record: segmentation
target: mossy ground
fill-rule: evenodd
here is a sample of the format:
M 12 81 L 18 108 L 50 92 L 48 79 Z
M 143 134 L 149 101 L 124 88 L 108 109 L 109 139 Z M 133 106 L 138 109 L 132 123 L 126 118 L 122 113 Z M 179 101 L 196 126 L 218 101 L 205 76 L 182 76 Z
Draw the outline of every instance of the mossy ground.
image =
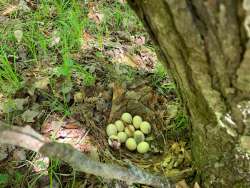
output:
M 65 0 L 17 1 L 5 0 L 0 2 L 0 115 L 1 121 L 13 125 L 23 126 L 28 124 L 38 131 L 41 131 L 41 127 L 49 118 L 58 117 L 64 120 L 77 120 L 87 131 L 98 151 L 99 160 L 106 162 L 115 162 L 121 165 L 127 165 L 129 161 L 138 166 L 157 173 L 164 173 L 169 176 L 184 174 L 190 169 L 189 151 L 186 132 L 188 121 L 179 103 L 174 84 L 156 58 L 154 46 L 149 38 L 142 25 L 127 4 L 122 1 L 89 1 Z M 0 162 L 0 187 L 39 187 L 39 184 L 46 182 L 51 186 L 55 183 L 60 187 L 100 187 L 109 186 L 113 183 L 104 179 L 76 172 L 64 163 L 56 159 L 51 159 L 48 168 L 44 171 L 33 174 L 33 159 L 36 155 L 26 150 L 26 156 L 23 160 L 15 161 L 12 154 L 14 150 L 7 151 L 9 156 Z M 112 150 L 108 145 L 105 130 L 107 123 L 118 118 L 123 111 L 128 111 L 134 114 L 138 114 L 151 121 L 154 126 L 154 133 L 152 137 L 152 153 L 144 156 L 135 154 L 124 149 L 117 151 Z M 79 91 L 83 98 L 76 102 L 76 95 Z M 122 92 L 123 96 L 115 97 L 115 92 Z

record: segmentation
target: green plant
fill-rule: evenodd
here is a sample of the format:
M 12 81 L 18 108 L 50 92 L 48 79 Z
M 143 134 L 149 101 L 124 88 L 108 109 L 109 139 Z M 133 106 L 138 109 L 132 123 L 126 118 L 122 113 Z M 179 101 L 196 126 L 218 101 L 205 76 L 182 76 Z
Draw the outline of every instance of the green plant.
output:
M 79 77 L 80 78 L 82 79 L 85 86 L 92 86 L 95 82 L 96 79 L 95 76 L 90 73 L 86 70 L 87 69 L 78 64 L 76 64 L 75 63 L 74 68 Z
M 171 80 L 170 79 L 166 71 L 166 70 L 162 64 L 158 63 L 155 68 L 153 77 L 152 78 L 152 85 L 156 88 L 158 92 L 164 95 L 170 93 L 174 93 L 176 92 L 176 88 L 175 83 Z
M 183 129 L 187 128 L 189 121 L 188 117 L 183 111 L 179 110 L 175 118 L 173 124 L 174 122 L 175 127 L 174 125 L 174 129 L 178 130 L 179 129 Z
M 137 17 L 136 17 L 134 12 L 132 11 L 128 5 L 129 4 L 122 4 L 118 2 L 116 2 L 112 3 L 112 7 L 108 2 L 103 1 L 105 2 L 100 3 L 99 7 L 101 12 L 104 13 L 104 19 L 100 27 L 104 33 L 105 34 L 112 31 L 116 30 L 121 31 L 123 30 L 128 31 L 134 30 L 134 28 L 137 28 L 138 30 L 143 28 L 141 23 Z
M 61 188 L 62 186 L 62 184 L 60 178 L 57 173 L 57 171 L 60 171 L 61 161 L 57 159 L 54 159 L 50 158 L 50 165 L 48 169 L 49 176 L 50 182 L 50 188 L 51 188 L 55 187 L 53 186 L 54 178 L 52 177 L 55 177 L 57 181 L 60 185 Z
M 64 76 L 67 80 L 67 81 L 71 80 L 71 78 L 74 71 L 80 79 L 81 78 L 83 81 L 84 85 L 89 86 L 93 85 L 95 81 L 95 77 L 91 74 L 83 67 L 81 65 L 77 64 L 71 59 L 67 56 L 64 56 L 63 59 L 63 64 L 56 69 L 55 74 L 58 76 Z
M 57 98 L 53 97 L 52 101 L 51 99 L 50 102 L 50 107 L 51 111 L 60 112 L 61 112 L 66 116 L 70 116 L 71 114 L 71 113 L 70 109 L 66 100 L 64 98 L 64 101 L 62 102 Z
M 0 173 L 0 187 L 5 187 L 7 185 L 11 178 L 9 174 L 4 173 Z
M 13 94 L 16 90 L 20 89 L 21 85 L 21 81 L 15 69 L 11 64 L 8 59 L 6 53 L 2 50 L 4 49 L 0 48 L 0 87 L 1 91 L 6 93 L 9 94 Z M 15 65 L 15 57 L 14 60 L 13 65 Z

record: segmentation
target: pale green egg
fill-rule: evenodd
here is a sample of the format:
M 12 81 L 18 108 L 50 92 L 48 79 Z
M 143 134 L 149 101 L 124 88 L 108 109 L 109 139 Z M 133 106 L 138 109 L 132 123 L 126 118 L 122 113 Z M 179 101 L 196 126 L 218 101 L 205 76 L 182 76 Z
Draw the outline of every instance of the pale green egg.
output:
M 119 132 L 118 135 L 117 135 L 121 143 L 125 143 L 128 137 L 128 135 L 124 132 Z
M 125 145 L 126 145 L 127 149 L 131 151 L 132 151 L 136 150 L 137 146 L 136 142 L 134 138 L 128 138 Z
M 124 130 L 124 125 L 122 121 L 120 120 L 118 120 L 114 123 L 119 133 L 120 132 Z
M 151 131 L 151 126 L 149 122 L 145 121 L 143 121 L 140 125 L 140 130 L 145 134 L 149 134 Z
M 136 142 L 139 143 L 143 141 L 144 141 L 145 137 L 143 133 L 139 130 L 136 130 L 133 135 Z
M 142 118 L 140 116 L 136 115 L 135 117 L 134 115 L 132 122 L 133 120 L 133 124 L 136 129 L 139 129 L 140 127 L 141 122 L 142 124 Z
M 132 123 L 132 115 L 129 113 L 126 112 L 122 114 L 121 119 L 123 121 L 127 123 Z
M 149 148 L 149 144 L 147 142 L 143 141 L 144 142 L 140 142 L 137 146 L 137 149 L 138 153 L 144 154 L 148 152 L 150 147 Z
M 106 128 L 106 132 L 108 136 L 117 135 L 117 129 L 115 125 L 113 124 L 109 124 Z
M 133 125 L 127 125 L 129 126 L 125 127 L 125 133 L 129 136 L 127 137 L 132 137 L 134 133 L 135 129 Z

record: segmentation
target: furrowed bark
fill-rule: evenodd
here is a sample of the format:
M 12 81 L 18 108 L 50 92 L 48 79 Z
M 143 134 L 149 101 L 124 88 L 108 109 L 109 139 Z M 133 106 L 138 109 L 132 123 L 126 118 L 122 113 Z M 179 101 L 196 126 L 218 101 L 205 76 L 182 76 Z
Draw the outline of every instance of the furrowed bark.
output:
M 161 56 L 164 62 L 167 66 L 173 77 L 183 101 L 186 106 L 192 122 L 191 133 L 192 154 L 194 159 L 194 164 L 200 177 L 204 187 L 250 187 L 250 51 L 248 45 L 248 41 L 243 22 L 248 18 L 248 12 L 242 5 L 242 1 L 238 0 L 209 0 L 205 1 L 197 0 L 129 0 L 128 2 L 143 22 L 154 40 L 159 47 Z
M 90 159 L 86 155 L 75 149 L 71 145 L 53 142 L 51 142 L 47 139 L 33 130 L 32 128 L 27 126 L 23 128 L 21 127 L 0 125 L 0 144 L 10 144 L 26 148 L 33 151 L 38 152 L 45 156 L 50 157 L 57 158 L 61 160 L 66 162 L 76 170 L 90 174 L 103 177 L 109 179 L 115 179 L 124 181 L 129 184 L 138 183 L 152 186 L 157 187 L 167 188 L 171 188 L 173 185 L 169 180 L 164 177 L 158 176 L 145 172 L 138 168 L 133 166 L 129 168 L 122 167 L 115 165 L 107 164 L 95 161 Z

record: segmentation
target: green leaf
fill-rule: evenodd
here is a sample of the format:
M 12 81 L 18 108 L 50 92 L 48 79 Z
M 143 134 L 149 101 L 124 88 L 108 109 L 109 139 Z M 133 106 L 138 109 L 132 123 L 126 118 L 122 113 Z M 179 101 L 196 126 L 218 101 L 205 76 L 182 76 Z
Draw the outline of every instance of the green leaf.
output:
M 0 185 L 6 185 L 8 182 L 10 178 L 11 177 L 7 174 L 0 174 Z

